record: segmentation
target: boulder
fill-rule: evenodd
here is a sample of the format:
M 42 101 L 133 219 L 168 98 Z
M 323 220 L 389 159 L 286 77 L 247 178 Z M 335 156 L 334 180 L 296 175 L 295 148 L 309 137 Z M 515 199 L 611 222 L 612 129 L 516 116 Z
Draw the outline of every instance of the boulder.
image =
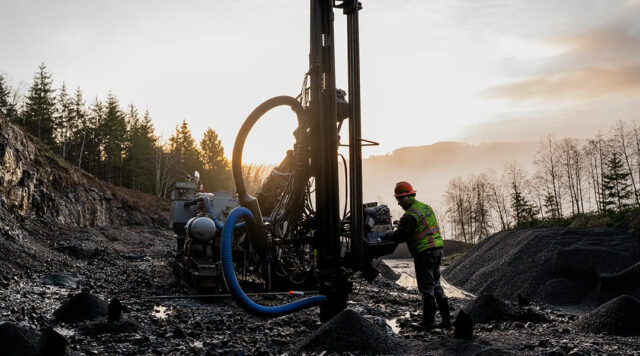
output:
M 100 298 L 87 292 L 81 292 L 68 300 L 56 310 L 54 311 L 53 315 L 57 320 L 68 323 L 73 323 L 88 320 L 93 320 L 99 317 L 105 316 L 107 313 L 108 306 L 106 302 Z

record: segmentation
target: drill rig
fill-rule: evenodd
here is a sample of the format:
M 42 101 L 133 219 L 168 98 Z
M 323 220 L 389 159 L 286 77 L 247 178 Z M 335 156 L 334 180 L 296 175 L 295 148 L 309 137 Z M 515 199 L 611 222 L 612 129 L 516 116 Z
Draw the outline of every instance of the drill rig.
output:
M 306 74 L 300 94 L 296 97 L 278 96 L 263 102 L 245 120 L 235 140 L 232 158 L 232 170 L 240 207 L 231 212 L 222 232 L 221 255 L 225 281 L 231 293 L 241 305 L 250 312 L 270 316 L 295 311 L 297 306 L 279 311 L 257 306 L 235 287 L 231 253 L 236 221 L 243 218 L 246 223 L 246 237 L 257 254 L 257 258 L 274 271 L 269 277 L 296 280 L 292 276 L 311 275 L 321 296 L 309 298 L 307 305 L 320 305 L 320 320 L 328 320 L 346 307 L 348 295 L 351 290 L 350 273 L 360 270 L 368 277 L 374 278 L 377 273 L 371 265 L 372 259 L 392 252 L 397 243 L 380 241 L 380 232 L 392 229 L 390 212 L 386 206 L 362 205 L 362 146 L 376 143 L 361 138 L 360 80 L 359 57 L 359 31 L 358 14 L 362 7 L 358 0 L 310 0 L 310 45 L 309 70 Z M 280 164 L 264 182 L 256 198 L 247 193 L 242 173 L 242 155 L 245 141 L 254 124 L 268 111 L 278 106 L 289 106 L 296 115 L 298 126 L 294 132 L 295 144 Z M 334 8 L 340 8 L 347 18 L 348 94 L 336 88 L 334 38 Z M 339 156 L 344 164 L 349 205 L 349 209 L 340 210 Z M 345 158 L 338 154 L 339 133 L 345 120 L 348 120 L 349 148 L 348 169 Z
M 310 44 L 309 71 L 305 74 L 301 92 L 297 97 L 279 96 L 263 102 L 246 118 L 235 140 L 232 156 L 232 173 L 238 197 L 198 192 L 197 185 L 175 186 L 172 202 L 172 227 L 177 234 L 178 250 L 175 266 L 176 277 L 197 292 L 226 287 L 239 304 L 252 313 L 265 316 L 278 316 L 311 306 L 320 305 L 320 321 L 326 321 L 344 309 L 352 286 L 349 278 L 355 271 L 362 271 L 365 278 L 372 279 L 379 273 L 371 264 L 374 258 L 392 253 L 397 243 L 379 240 L 382 233 L 393 228 L 388 207 L 374 203 L 362 204 L 362 146 L 377 144 L 361 138 L 358 13 L 362 5 L 356 0 L 310 0 Z M 267 111 L 280 106 L 288 106 L 295 113 L 298 125 L 294 132 L 295 144 L 282 161 L 264 181 L 255 197 L 248 193 L 244 182 L 242 157 L 245 140 L 256 123 Z M 262 282 L 264 289 L 288 290 L 293 288 L 319 291 L 319 295 L 276 307 L 261 306 L 249 299 L 237 281 L 235 269 L 243 271 L 243 286 L 247 287 L 247 275 Z M 348 93 L 335 87 L 334 8 L 342 9 L 347 18 L 348 69 Z M 344 168 L 345 184 L 344 208 L 340 207 L 339 157 Z M 338 139 L 344 121 L 348 120 L 349 143 L 342 145 Z M 349 146 L 348 160 L 338 152 L 338 146 Z

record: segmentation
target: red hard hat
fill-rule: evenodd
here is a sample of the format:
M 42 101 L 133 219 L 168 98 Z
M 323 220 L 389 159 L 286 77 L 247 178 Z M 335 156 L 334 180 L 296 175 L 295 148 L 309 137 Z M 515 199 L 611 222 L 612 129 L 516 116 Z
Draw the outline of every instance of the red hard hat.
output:
M 411 184 L 405 181 L 401 181 L 396 184 L 394 191 L 394 197 L 400 197 L 414 194 L 417 192 L 412 188 Z

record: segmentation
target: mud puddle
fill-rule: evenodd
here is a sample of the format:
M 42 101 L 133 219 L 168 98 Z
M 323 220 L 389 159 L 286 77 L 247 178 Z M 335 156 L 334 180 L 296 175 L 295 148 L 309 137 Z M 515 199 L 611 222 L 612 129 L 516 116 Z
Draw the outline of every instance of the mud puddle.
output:
M 397 273 L 400 274 L 400 278 L 395 282 L 399 285 L 409 290 L 413 289 L 417 289 L 417 284 L 413 260 L 409 259 L 404 259 L 400 260 L 385 260 L 385 263 Z M 441 278 L 441 284 L 447 296 L 463 299 L 473 299 L 475 296 L 450 284 L 443 278 Z

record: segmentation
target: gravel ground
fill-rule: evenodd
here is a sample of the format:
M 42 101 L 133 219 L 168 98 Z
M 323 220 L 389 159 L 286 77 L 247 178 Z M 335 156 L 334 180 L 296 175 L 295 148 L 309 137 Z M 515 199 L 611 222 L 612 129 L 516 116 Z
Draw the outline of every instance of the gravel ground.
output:
M 141 227 L 105 227 L 98 229 L 89 229 L 57 232 L 55 240 L 39 242 L 43 249 L 50 249 L 50 266 L 45 259 L 37 260 L 38 266 L 32 271 L 3 275 L 0 297 L 0 322 L 18 325 L 28 330 L 44 332 L 51 327 L 66 338 L 68 355 L 148 355 L 295 354 L 302 352 L 313 354 L 375 353 L 412 354 L 569 354 L 637 354 L 640 347 L 639 338 L 592 334 L 577 330 L 573 324 L 579 317 L 554 308 L 535 304 L 527 308 L 546 316 L 548 322 L 524 321 L 518 319 L 498 320 L 476 325 L 474 341 L 456 340 L 452 331 L 437 330 L 427 334 L 412 327 L 411 323 L 420 321 L 421 298 L 415 290 L 380 277 L 371 284 L 354 275 L 355 288 L 349 302 L 349 313 L 323 326 L 319 323 L 316 308 L 274 319 L 263 319 L 249 315 L 227 299 L 204 301 L 189 299 L 152 299 L 157 295 L 181 294 L 180 285 L 173 280 L 170 269 L 174 240 L 166 230 Z M 98 297 L 106 303 L 117 297 L 124 306 L 122 321 L 110 323 L 102 317 L 90 322 L 65 323 L 54 319 L 54 311 L 75 295 L 84 291 Z M 454 314 L 473 300 L 466 298 L 450 298 Z M 345 340 L 358 339 L 364 334 L 370 342 L 357 344 L 357 352 Z M 272 297 L 262 303 L 285 303 L 289 297 Z M 332 335 L 321 340 L 318 335 Z

